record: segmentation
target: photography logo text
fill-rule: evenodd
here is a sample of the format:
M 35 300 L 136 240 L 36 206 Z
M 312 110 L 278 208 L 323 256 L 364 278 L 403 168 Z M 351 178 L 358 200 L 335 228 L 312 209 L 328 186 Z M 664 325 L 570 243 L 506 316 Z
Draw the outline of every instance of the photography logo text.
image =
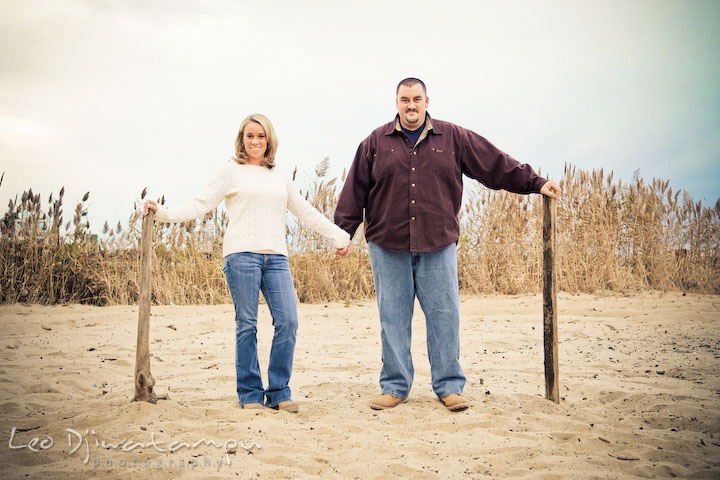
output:
M 85 465 L 91 462 L 94 467 L 100 466 L 109 467 L 114 466 L 112 461 L 107 455 L 107 450 L 116 450 L 124 452 L 132 452 L 139 449 L 153 449 L 160 453 L 174 453 L 184 449 L 192 450 L 203 447 L 212 447 L 222 451 L 223 455 L 217 462 L 218 470 L 223 463 L 231 465 L 230 455 L 236 453 L 239 447 L 250 453 L 255 449 L 263 448 L 255 441 L 247 442 L 230 439 L 218 441 L 204 437 L 191 442 L 171 439 L 164 440 L 156 437 L 154 432 L 149 432 L 149 439 L 145 442 L 127 438 L 116 441 L 109 441 L 105 439 L 99 439 L 96 431 L 88 429 L 83 432 L 79 432 L 71 428 L 66 428 L 67 438 L 67 452 L 69 456 L 77 455 Z M 8 446 L 12 450 L 27 450 L 33 452 L 39 452 L 52 449 L 55 445 L 55 441 L 51 436 L 37 437 L 22 439 L 17 434 L 25 431 L 13 427 L 11 431 Z M 140 462 L 120 459 L 115 461 L 117 466 L 139 466 L 159 468 L 166 466 L 161 458 L 154 462 L 149 459 Z M 169 459 L 167 466 L 172 467 L 189 467 L 193 468 L 203 465 L 208 466 L 212 463 L 206 459 L 202 462 L 198 460 L 182 461 Z M 104 450 L 105 458 L 101 460 L 93 457 L 98 449 Z

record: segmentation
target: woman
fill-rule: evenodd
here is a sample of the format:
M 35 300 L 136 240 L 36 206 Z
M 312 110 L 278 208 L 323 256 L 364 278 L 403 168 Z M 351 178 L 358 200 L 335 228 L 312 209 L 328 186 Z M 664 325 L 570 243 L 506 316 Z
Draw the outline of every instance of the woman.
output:
M 347 255 L 352 248 L 349 235 L 331 222 L 307 202 L 299 193 L 292 181 L 275 168 L 275 155 L 278 143 L 273 127 L 265 115 L 256 114 L 248 116 L 242 123 L 236 140 L 236 156 L 221 171 L 200 196 L 179 207 L 168 208 L 148 199 L 144 205 L 144 213 L 153 210 L 159 222 L 181 222 L 200 217 L 212 210 L 223 200 L 229 217 L 229 225 L 223 239 L 223 268 L 235 308 L 237 391 L 242 408 L 261 409 L 265 406 L 296 413 L 299 407 L 292 400 L 288 384 L 291 376 L 297 326 L 297 312 L 294 287 L 287 256 L 285 213 L 288 209 L 309 226 L 333 242 L 338 255 Z M 268 386 L 264 390 L 257 355 L 257 319 L 259 291 L 263 294 L 273 319 L 274 330 L 268 370 Z

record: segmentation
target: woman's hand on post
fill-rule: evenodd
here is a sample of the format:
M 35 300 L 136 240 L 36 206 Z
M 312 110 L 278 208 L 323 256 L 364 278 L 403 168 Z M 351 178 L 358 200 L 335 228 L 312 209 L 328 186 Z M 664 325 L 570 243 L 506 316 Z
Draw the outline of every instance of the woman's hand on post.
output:
M 341 257 L 346 257 L 350 255 L 353 251 L 353 246 L 352 242 L 345 247 L 336 249 L 335 254 L 336 256 Z
M 157 202 L 148 199 L 144 202 L 143 211 L 143 215 L 145 215 L 146 216 L 149 212 L 151 209 L 155 214 L 158 210 L 158 206 Z
M 547 181 L 541 188 L 540 193 L 551 198 L 558 199 L 560 196 L 562 191 L 560 186 L 557 182 L 553 181 Z

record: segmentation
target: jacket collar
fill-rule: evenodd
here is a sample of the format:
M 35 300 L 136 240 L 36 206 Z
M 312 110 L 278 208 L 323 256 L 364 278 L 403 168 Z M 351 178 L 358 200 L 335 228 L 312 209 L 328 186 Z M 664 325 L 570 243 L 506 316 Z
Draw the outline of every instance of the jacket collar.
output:
M 391 122 L 386 125 L 383 132 L 387 136 L 391 135 L 396 132 L 400 132 L 402 131 L 398 114 L 396 114 L 395 119 Z M 442 134 L 442 126 L 439 130 L 437 127 L 438 125 L 434 126 L 430 114 L 426 112 L 426 121 L 425 130 L 421 136 L 425 137 L 425 136 L 431 132 L 435 134 Z

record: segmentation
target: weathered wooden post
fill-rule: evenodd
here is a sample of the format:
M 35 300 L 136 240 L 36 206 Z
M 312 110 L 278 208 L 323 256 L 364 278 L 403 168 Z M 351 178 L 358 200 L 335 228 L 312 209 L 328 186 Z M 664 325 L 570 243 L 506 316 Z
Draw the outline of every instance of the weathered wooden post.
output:
M 140 246 L 141 252 L 141 266 L 139 284 L 139 307 L 135 372 L 134 378 L 135 390 L 133 401 L 146 401 L 154 404 L 158 401 L 154 389 L 155 381 L 150 372 L 149 333 L 150 319 L 151 293 L 152 248 L 154 229 L 154 214 L 151 210 L 145 217 L 143 222 L 141 242 Z
M 546 391 L 546 398 L 559 404 L 558 346 L 557 325 L 557 293 L 555 265 L 556 261 L 556 219 L 557 201 L 544 195 L 543 222 L 543 310 L 544 332 L 544 360 Z

